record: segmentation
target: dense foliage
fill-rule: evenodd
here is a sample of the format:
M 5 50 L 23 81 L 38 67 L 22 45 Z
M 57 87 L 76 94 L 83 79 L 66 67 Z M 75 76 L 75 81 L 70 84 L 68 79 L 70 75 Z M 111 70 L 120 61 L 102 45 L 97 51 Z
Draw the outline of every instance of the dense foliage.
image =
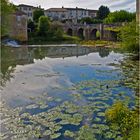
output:
M 1 36 L 7 35 L 7 33 L 9 29 L 8 28 L 9 26 L 8 25 L 10 24 L 10 20 L 9 17 L 10 13 L 14 12 L 15 8 L 16 9 L 14 5 L 12 4 L 7 0 L 1 0 L 0 4 L 1 8 L 1 30 L 0 28 L 1 32 Z
M 127 50 L 131 52 L 135 52 L 138 53 L 139 51 L 139 28 L 140 27 L 136 26 L 136 22 L 134 21 L 132 22 L 126 24 L 126 25 L 121 28 L 119 36 L 121 40 L 123 47 Z
M 109 8 L 106 6 L 102 6 L 104 5 L 100 6 L 98 11 L 97 14 L 98 19 L 102 19 L 102 20 L 106 18 L 110 12 Z
M 56 21 L 54 21 L 53 23 L 52 21 L 49 31 L 49 35 L 52 39 L 53 40 L 61 40 L 63 36 L 64 33 L 62 28 L 62 24 L 60 22 Z
M 29 44 L 42 44 L 50 42 L 51 44 L 51 41 L 65 41 L 76 42 L 80 39 L 77 37 L 72 37 L 64 34 L 64 32 L 62 28 L 62 23 L 61 23 L 57 21 L 51 22 L 49 18 L 45 16 L 41 16 L 39 19 L 38 23 L 35 23 L 31 21 L 28 22 L 28 27 L 30 27 L 31 32 L 29 32 Z
M 119 10 L 121 11 L 117 11 L 110 13 L 109 14 L 104 20 L 104 23 L 108 23 L 111 24 L 109 23 L 123 22 L 130 22 L 135 19 L 136 16 L 135 13 L 131 13 L 124 10 Z
M 112 128 L 112 129 L 119 130 L 120 130 L 122 135 L 125 138 L 123 139 L 127 139 L 135 134 L 132 133 L 134 133 L 133 131 L 134 129 L 138 129 L 139 125 L 139 117 L 138 117 L 139 115 L 138 110 L 130 110 L 126 105 L 119 101 L 120 102 L 115 103 L 113 106 L 106 110 L 106 116 L 107 120 L 110 124 Z M 138 138 L 138 135 L 137 136 Z
M 36 9 L 33 13 L 33 20 L 36 22 L 38 22 L 40 17 L 43 16 L 44 16 L 44 11 L 41 9 L 40 8 Z
M 47 35 L 50 28 L 50 22 L 48 18 L 49 17 L 43 16 L 42 15 L 39 19 L 38 28 L 38 35 L 43 36 Z

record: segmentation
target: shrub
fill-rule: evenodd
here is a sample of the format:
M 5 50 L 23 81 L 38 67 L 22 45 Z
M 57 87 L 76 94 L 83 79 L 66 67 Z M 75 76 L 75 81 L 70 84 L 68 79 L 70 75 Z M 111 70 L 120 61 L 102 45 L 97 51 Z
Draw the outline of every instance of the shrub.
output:
M 138 53 L 139 51 L 139 28 L 136 23 L 135 21 L 128 23 L 120 29 L 120 34 L 118 36 L 122 42 L 122 47 L 123 45 L 124 49 L 129 50 L 127 51 Z
M 133 130 L 138 128 L 139 126 L 139 116 L 138 111 L 134 110 L 131 110 L 125 105 L 120 101 L 118 102 L 117 102 L 112 106 L 108 109 L 106 110 L 105 115 L 108 123 L 112 126 L 117 126 L 119 129 L 122 135 L 125 139 L 129 137 L 130 137 L 130 136 L 133 132 Z

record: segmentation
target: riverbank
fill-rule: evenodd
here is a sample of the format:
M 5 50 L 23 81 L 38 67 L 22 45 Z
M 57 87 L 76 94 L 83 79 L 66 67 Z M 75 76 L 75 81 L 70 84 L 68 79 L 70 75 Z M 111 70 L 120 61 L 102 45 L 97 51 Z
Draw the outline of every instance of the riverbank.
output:
M 86 47 L 101 47 L 114 48 L 118 48 L 122 45 L 121 44 L 120 42 L 109 41 L 99 40 L 91 40 L 87 41 L 81 41 L 79 44 Z
M 66 46 L 68 47 L 72 47 L 76 46 L 75 47 L 79 46 L 88 47 L 98 47 L 113 48 L 119 48 L 121 45 L 122 44 L 118 42 L 104 41 L 99 40 L 95 41 L 86 41 L 70 42 L 50 42 L 42 43 L 38 44 L 40 43 L 31 44 L 25 43 L 26 44 L 21 44 L 17 42 L 15 44 L 15 41 L 13 40 L 8 42 L 3 42 L 2 45 L 4 46 L 19 47 L 23 46 L 34 47 L 57 47 L 55 46 L 60 47 Z
M 49 42 L 38 44 L 30 44 L 28 45 L 33 47 L 36 46 L 41 46 L 39 45 L 47 47 L 45 46 L 53 46 L 51 47 L 55 46 L 59 46 L 57 47 L 62 46 L 60 47 L 65 46 L 73 46 L 71 47 L 76 46 L 91 47 L 98 47 L 113 48 L 120 48 L 121 46 L 121 42 L 108 41 L 100 40 L 87 40 L 89 41 L 84 40 L 82 41 L 67 41 L 61 42 L 63 41 L 55 42 Z

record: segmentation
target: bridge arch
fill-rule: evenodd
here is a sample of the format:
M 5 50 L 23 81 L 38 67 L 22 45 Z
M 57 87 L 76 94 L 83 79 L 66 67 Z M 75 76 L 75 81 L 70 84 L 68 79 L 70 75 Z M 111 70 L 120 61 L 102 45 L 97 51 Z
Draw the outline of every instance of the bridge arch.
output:
M 79 28 L 77 32 L 77 36 L 82 39 L 84 39 L 84 29 L 83 28 Z
M 98 38 L 97 32 L 98 33 L 100 32 L 95 28 L 91 30 L 90 35 L 90 39 L 93 40 L 97 40 Z
M 77 36 L 82 39 L 84 39 L 84 29 L 83 28 L 79 28 L 77 32 Z
M 73 31 L 72 28 L 68 28 L 67 33 L 67 35 L 72 36 L 73 35 Z

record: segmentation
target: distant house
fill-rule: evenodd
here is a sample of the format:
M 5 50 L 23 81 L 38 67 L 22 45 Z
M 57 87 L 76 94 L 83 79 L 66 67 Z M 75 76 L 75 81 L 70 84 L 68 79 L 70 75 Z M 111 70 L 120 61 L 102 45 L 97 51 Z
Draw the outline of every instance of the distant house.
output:
M 44 13 L 46 17 L 47 16 L 51 18 L 50 19 L 54 20 L 58 20 L 61 21 L 67 19 L 68 17 L 67 9 L 61 8 L 51 8 L 47 10 L 46 9 Z
M 37 10 L 37 7 L 34 7 L 30 5 L 21 4 L 17 6 L 19 10 L 27 14 L 28 20 L 32 20 L 33 22 L 33 13 L 36 8 Z
M 87 17 L 95 18 L 97 15 L 97 11 L 99 10 L 93 10 L 81 8 L 75 7 L 77 8 L 66 8 L 68 11 L 68 15 L 69 19 L 78 18 L 76 19 L 81 19 Z
M 81 8 L 75 7 L 77 8 L 67 8 L 61 7 L 63 8 L 52 8 L 45 10 L 45 16 L 47 16 L 51 18 L 53 20 L 57 20 L 61 21 L 65 20 L 69 20 L 73 22 L 77 22 L 77 20 L 79 20 L 83 18 L 88 17 L 95 18 L 97 15 L 97 10 L 93 10 Z
M 16 11 L 10 15 L 10 23 L 9 27 L 10 25 L 9 35 L 11 38 L 16 39 L 22 41 L 26 41 L 28 40 L 27 29 L 27 17 L 26 13 L 23 12 L 18 10 L 19 11 Z
M 66 8 L 68 11 L 68 19 L 79 19 L 90 16 L 88 14 L 88 10 L 86 9 L 75 7 L 77 8 Z
M 97 14 L 98 10 L 90 10 L 89 8 L 88 13 L 89 17 L 93 18 L 97 17 Z

